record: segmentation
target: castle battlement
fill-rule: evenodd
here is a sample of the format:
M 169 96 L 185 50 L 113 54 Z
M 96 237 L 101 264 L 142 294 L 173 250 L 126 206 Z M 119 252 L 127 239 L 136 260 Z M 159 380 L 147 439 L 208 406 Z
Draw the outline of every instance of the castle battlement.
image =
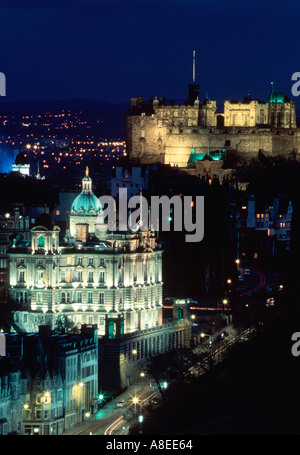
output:
M 273 84 L 267 101 L 263 101 L 256 98 L 244 97 L 243 101 L 233 100 L 225 100 L 223 113 L 218 110 L 216 101 L 207 98 L 199 100 L 199 86 L 195 84 L 189 84 L 189 99 L 183 104 L 166 104 L 165 98 L 151 97 L 149 102 L 144 102 L 143 97 L 131 98 L 131 106 L 126 115 L 126 136 L 127 152 L 131 159 L 140 163 L 149 163 L 158 162 L 177 166 L 181 168 L 186 168 L 191 154 L 194 149 L 198 149 L 202 151 L 227 150 L 234 150 L 247 158 L 256 156 L 261 149 L 268 155 L 287 155 L 293 152 L 299 153 L 300 145 L 296 121 L 295 101 L 291 100 L 283 93 L 274 91 Z

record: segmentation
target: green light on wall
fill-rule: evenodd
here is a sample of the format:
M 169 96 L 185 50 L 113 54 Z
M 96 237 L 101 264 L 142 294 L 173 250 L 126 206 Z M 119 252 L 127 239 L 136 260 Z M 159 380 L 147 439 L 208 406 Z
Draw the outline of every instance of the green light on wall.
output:
M 224 148 L 221 152 L 219 151 L 215 152 L 211 152 L 210 154 L 210 158 L 214 161 L 219 161 L 224 158 L 223 157 L 225 153 Z
M 196 148 L 192 148 L 191 151 L 191 152 L 188 163 L 195 164 L 196 161 L 198 160 L 202 161 L 206 155 L 206 153 L 196 153 Z
M 177 311 L 177 315 L 178 321 L 183 320 L 183 309 L 181 308 L 180 307 Z

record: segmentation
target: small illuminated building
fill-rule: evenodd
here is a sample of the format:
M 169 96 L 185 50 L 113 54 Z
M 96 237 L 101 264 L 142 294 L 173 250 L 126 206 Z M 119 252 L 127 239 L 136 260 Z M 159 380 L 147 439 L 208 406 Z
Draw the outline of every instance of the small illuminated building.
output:
M 232 169 L 224 169 L 223 167 L 226 150 L 225 149 L 208 152 L 199 151 L 197 148 L 193 148 L 191 152 L 187 168 L 183 168 L 183 170 L 191 175 L 196 176 L 200 179 L 210 184 L 216 179 L 222 184 L 225 179 L 231 180 L 232 175 Z
M 18 172 L 22 174 L 24 176 L 29 176 L 30 174 L 30 165 L 25 155 L 21 152 L 19 152 L 19 153 L 16 157 L 15 162 L 12 166 L 13 170 L 13 172 Z
M 253 196 L 249 197 L 247 201 L 240 211 L 238 217 L 238 228 L 240 231 L 241 249 L 250 250 L 252 255 L 255 253 L 259 256 L 268 254 L 275 257 L 291 249 L 291 233 L 293 213 L 293 206 L 291 201 L 283 194 L 272 199 L 268 202 L 258 200 Z

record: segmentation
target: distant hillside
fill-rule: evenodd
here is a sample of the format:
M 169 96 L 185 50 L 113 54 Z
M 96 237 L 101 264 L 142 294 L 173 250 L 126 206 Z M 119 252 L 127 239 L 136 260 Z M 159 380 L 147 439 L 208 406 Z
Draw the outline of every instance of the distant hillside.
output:
M 125 114 L 131 105 L 128 103 L 124 103 L 116 104 L 87 99 L 72 99 L 70 100 L 33 100 L 10 102 L 0 102 L 0 115 L 9 114 L 28 114 L 49 111 L 55 111 L 65 109 L 71 109 L 74 111 L 83 111 L 89 118 L 94 117 L 101 118 L 103 122 L 99 127 L 103 136 L 114 136 L 125 137 Z

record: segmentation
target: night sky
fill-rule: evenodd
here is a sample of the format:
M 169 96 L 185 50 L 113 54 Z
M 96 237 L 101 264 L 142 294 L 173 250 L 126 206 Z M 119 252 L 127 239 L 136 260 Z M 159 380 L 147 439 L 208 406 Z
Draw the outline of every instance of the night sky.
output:
M 0 97 L 0 103 L 16 100 L 87 98 L 116 103 L 129 101 L 131 96 L 163 96 L 168 99 L 183 100 L 187 99 L 187 85 L 192 82 L 192 52 L 196 50 L 196 82 L 200 84 L 200 98 L 204 98 L 207 93 L 210 98 L 222 103 L 226 99 L 241 99 L 248 94 L 266 101 L 270 90 L 270 81 L 274 82 L 276 91 L 284 91 L 291 99 L 291 75 L 300 69 L 299 54 L 300 32 L 300 5 L 298 0 L 263 2 L 256 0 L 244 2 L 237 0 L 51 0 L 0 0 L 0 71 L 5 73 L 7 81 L 7 97 Z

